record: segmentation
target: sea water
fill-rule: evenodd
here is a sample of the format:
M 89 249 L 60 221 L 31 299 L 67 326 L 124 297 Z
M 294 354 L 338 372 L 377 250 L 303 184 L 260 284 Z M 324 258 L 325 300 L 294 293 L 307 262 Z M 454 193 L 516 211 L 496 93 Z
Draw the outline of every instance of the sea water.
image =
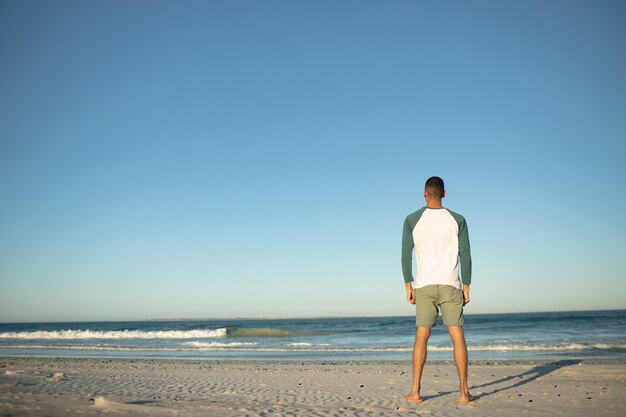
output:
M 280 319 L 262 319 L 158 320 L 125 322 L 24 323 L 12 324 L 8 323 L 0 324 L 0 356 L 39 356 L 224 359 L 241 360 L 347 360 L 410 360 L 415 331 L 414 317 L 369 317 L 343 318 Z M 466 315 L 464 326 L 470 359 L 479 360 L 508 360 L 609 358 L 626 359 L 626 310 L 612 311 Z M 429 343 L 428 360 L 452 360 L 452 346 L 446 328 L 440 320 L 433 329 Z

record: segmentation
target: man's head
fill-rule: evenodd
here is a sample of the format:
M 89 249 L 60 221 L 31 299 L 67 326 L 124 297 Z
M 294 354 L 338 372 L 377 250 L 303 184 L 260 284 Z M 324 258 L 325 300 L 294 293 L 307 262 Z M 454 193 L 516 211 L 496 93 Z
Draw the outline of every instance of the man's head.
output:
M 441 200 L 445 195 L 444 181 L 440 177 L 434 176 L 428 179 L 425 184 L 425 198 L 432 200 Z

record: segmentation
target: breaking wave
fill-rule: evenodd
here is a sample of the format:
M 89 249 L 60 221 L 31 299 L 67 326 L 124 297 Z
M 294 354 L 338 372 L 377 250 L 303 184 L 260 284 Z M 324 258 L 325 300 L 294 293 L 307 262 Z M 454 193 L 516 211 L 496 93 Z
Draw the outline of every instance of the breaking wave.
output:
M 227 333 L 227 328 L 219 328 L 211 330 L 191 330 L 149 331 L 129 330 L 107 331 L 77 330 L 44 331 L 22 332 L 12 332 L 0 333 L 0 339 L 45 340 L 66 340 L 89 339 L 186 339 L 215 338 L 226 337 Z
M 192 347 L 201 348 L 232 348 L 236 347 L 253 346 L 258 344 L 254 342 L 233 342 L 229 343 L 215 342 L 207 342 L 192 341 L 183 343 L 183 345 Z
M 318 330 L 296 330 L 276 328 L 256 328 L 229 327 L 214 329 L 177 330 L 155 331 L 125 330 L 107 331 L 79 330 L 40 331 L 24 332 L 8 332 L 0 333 L 0 339 L 27 340 L 67 340 L 90 339 L 198 339 L 232 337 L 245 338 L 280 338 L 296 336 L 319 335 L 328 334 L 333 332 Z

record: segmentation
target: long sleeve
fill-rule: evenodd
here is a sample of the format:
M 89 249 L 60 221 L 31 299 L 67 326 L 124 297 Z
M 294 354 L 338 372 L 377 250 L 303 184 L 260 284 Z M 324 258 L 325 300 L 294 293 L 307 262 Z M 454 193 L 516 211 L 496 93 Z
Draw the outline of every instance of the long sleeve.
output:
M 462 283 L 468 285 L 471 283 L 472 269 L 472 264 L 470 246 L 468 229 L 467 224 L 464 218 L 463 218 L 459 225 L 459 250 L 461 273 L 461 277 Z
M 405 220 L 403 229 L 402 238 L 402 254 L 401 258 L 402 270 L 404 278 L 404 282 L 408 283 L 413 281 L 412 266 L 412 259 L 414 244 L 412 235 L 412 231 L 410 226 L 408 216 Z

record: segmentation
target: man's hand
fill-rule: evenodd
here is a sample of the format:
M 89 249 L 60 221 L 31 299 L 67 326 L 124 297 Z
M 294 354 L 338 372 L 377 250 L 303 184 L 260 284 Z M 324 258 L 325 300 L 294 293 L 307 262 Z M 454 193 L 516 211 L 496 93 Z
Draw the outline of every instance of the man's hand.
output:
M 464 306 L 468 304 L 470 301 L 469 291 L 470 285 L 468 284 L 464 284 L 463 287 L 463 304 Z
M 411 304 L 415 304 L 416 302 L 415 293 L 413 289 L 412 284 L 411 282 L 405 284 L 407 295 L 407 301 Z

